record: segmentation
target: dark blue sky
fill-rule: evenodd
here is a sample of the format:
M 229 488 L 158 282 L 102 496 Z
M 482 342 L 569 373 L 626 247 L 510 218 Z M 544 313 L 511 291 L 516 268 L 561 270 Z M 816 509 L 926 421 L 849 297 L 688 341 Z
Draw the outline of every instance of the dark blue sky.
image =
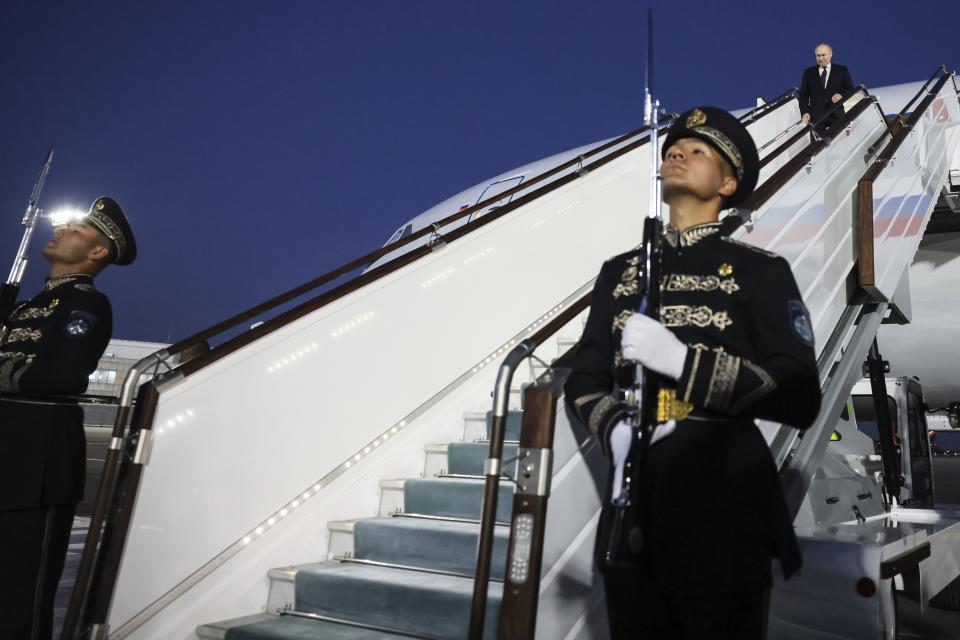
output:
M 49 211 L 62 204 L 88 205 L 96 195 L 111 194 L 124 206 L 136 230 L 141 256 L 132 267 L 107 269 L 98 285 L 113 298 L 116 337 L 157 341 L 182 337 L 378 247 L 399 224 L 458 191 L 527 162 L 633 129 L 642 123 L 644 2 L 583 1 L 463 2 L 455 0 L 219 1 L 118 2 L 5 0 L 0 18 L 0 277 L 5 277 L 20 237 L 19 221 L 45 150 L 53 144 L 57 153 L 41 204 Z M 813 47 L 823 39 L 833 44 L 836 62 L 849 65 L 855 82 L 878 86 L 926 78 L 937 64 L 955 65 L 960 6 L 956 0 L 909 2 L 750 3 L 687 1 L 655 2 L 657 83 L 662 103 L 673 112 L 702 102 L 732 108 L 751 105 L 757 95 L 772 97 L 797 84 L 803 67 L 813 65 Z M 47 269 L 37 251 L 49 233 L 46 227 L 38 234 L 24 292 L 36 291 Z

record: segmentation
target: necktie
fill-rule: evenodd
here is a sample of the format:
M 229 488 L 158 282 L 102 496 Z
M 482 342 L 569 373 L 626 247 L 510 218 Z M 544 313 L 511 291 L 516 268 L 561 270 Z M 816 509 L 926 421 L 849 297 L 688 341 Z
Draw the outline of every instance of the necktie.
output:
M 827 68 L 822 68 L 821 71 L 821 79 L 824 90 L 826 88 L 827 80 Z

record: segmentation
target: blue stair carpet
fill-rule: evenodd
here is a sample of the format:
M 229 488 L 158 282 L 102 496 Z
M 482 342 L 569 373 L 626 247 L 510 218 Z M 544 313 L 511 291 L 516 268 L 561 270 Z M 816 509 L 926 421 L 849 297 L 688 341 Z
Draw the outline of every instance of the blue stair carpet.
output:
M 507 419 L 504 440 L 519 440 L 523 411 L 508 411 L 507 415 Z M 487 427 L 487 437 L 490 438 L 492 434 L 493 411 L 488 411 L 486 415 Z
M 392 640 L 409 640 L 409 637 L 385 633 L 329 622 L 299 618 L 292 616 L 282 616 L 275 619 L 233 628 L 227 631 L 225 640 Z
M 332 562 L 300 566 L 295 579 L 295 609 L 301 612 L 453 640 L 466 638 L 473 584 L 473 578 L 349 562 Z M 411 518 L 373 518 L 354 523 L 354 559 L 470 575 L 474 574 L 479 526 L 473 523 Z M 480 517 L 484 485 L 483 479 L 437 478 L 404 481 L 404 512 L 412 514 L 474 519 Z M 402 636 L 335 623 L 285 616 L 237 627 L 227 631 L 227 640 L 374 639 L 393 640 Z M 448 446 L 448 473 L 462 475 L 481 475 L 488 452 L 488 443 L 453 443 Z M 509 528 L 496 527 L 490 574 L 501 581 L 505 572 Z M 484 639 L 495 640 L 503 586 L 501 582 L 490 583 Z M 510 481 L 503 480 L 498 494 L 497 521 L 506 522 L 510 520 L 514 487 Z M 509 412 L 506 439 L 518 439 L 522 413 Z M 516 457 L 517 445 L 505 445 L 504 458 Z M 487 414 L 488 434 L 493 414 Z M 509 473 L 514 473 L 516 462 L 509 465 Z
M 313 613 L 445 638 L 466 638 L 473 584 L 472 579 L 405 570 L 361 565 L 331 563 L 300 571 L 296 575 L 296 607 L 298 611 Z M 503 583 L 490 584 L 486 620 L 498 621 Z M 496 624 L 492 622 L 484 638 L 496 639 Z
M 443 516 L 476 519 L 480 517 L 485 480 L 445 478 L 446 479 L 414 479 L 406 480 L 404 486 L 404 512 L 414 514 Z M 510 481 L 502 481 L 500 487 L 497 504 L 497 522 L 508 522 L 511 516 L 514 487 Z
M 478 524 L 398 518 L 381 518 L 358 521 L 354 527 L 354 558 L 474 575 L 479 529 Z M 509 532 L 508 527 L 496 527 L 491 567 L 491 575 L 499 580 L 503 578 L 506 561 Z
M 489 453 L 489 443 L 451 443 L 448 447 L 448 454 L 447 472 L 451 474 L 470 475 L 484 475 L 484 463 Z M 518 448 L 517 444 L 505 444 L 502 459 L 507 460 L 516 457 Z M 511 477 L 516 477 L 516 462 L 515 460 L 503 466 L 504 472 Z

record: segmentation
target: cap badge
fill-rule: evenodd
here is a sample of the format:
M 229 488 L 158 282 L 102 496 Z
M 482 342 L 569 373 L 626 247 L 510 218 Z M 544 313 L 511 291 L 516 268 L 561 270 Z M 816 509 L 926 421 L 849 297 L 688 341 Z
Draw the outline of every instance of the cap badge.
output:
M 686 128 L 692 128 L 704 125 L 708 119 L 706 115 L 701 109 L 694 109 L 686 119 Z
M 94 210 L 99 211 L 103 211 L 105 207 L 105 203 L 100 199 L 99 199 L 95 202 L 94 206 Z
M 718 271 L 719 275 L 724 276 L 730 276 L 733 272 L 733 267 L 728 263 L 723 263 L 719 266 Z
M 638 270 L 636 266 L 628 266 L 626 270 L 622 273 L 621 280 L 623 282 L 628 282 L 637 278 L 638 274 Z

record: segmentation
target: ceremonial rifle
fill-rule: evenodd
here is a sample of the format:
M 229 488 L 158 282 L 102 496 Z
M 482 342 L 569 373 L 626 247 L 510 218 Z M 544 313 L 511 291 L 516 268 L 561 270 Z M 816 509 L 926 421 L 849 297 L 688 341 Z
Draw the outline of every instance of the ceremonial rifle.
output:
M 13 263 L 10 273 L 6 282 L 0 285 L 0 336 L 6 331 L 4 325 L 13 309 L 28 261 L 27 253 L 35 226 L 42 213 L 38 205 L 39 200 L 53 157 L 53 148 L 50 148 L 32 192 L 22 220 L 24 231 L 19 248 Z
M 626 421 L 632 430 L 631 446 L 624 464 L 621 486 L 613 488 L 610 504 L 612 510 L 608 540 L 601 561 L 607 566 L 625 566 L 637 565 L 644 542 L 643 537 L 642 471 L 653 430 L 659 422 L 657 417 L 658 395 L 661 387 L 659 374 L 638 365 L 633 385 L 623 391 L 628 408 Z M 649 206 L 643 229 L 642 253 L 642 296 L 637 311 L 659 321 L 661 306 L 660 285 L 663 224 L 660 185 L 659 119 L 661 103 L 653 98 L 653 21 L 652 8 L 648 8 L 647 63 L 644 114 L 645 124 L 650 130 L 650 151 Z

